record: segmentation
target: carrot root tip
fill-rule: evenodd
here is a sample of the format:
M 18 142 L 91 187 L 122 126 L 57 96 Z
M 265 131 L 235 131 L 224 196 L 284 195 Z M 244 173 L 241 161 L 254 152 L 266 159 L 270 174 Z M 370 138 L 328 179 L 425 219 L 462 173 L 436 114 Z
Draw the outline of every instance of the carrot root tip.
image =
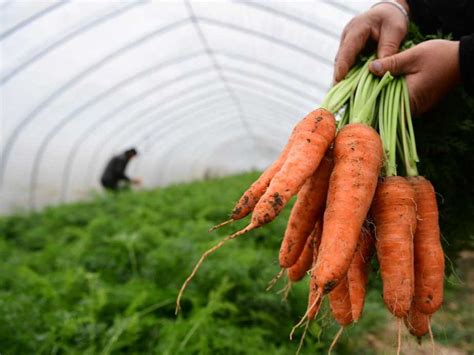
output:
M 264 290 L 269 291 L 275 286 L 275 285 L 281 277 L 286 270 L 287 269 L 281 268 L 279 272 L 272 278 L 268 284 L 266 289 Z
M 244 229 L 226 237 L 222 239 L 215 245 L 203 253 L 191 273 L 182 285 L 177 297 L 176 303 L 175 314 L 177 315 L 181 309 L 180 302 L 185 290 L 191 281 L 194 277 L 204 261 L 209 255 L 213 253 L 219 249 L 227 242 L 238 237 L 243 234 L 247 231 L 253 229 L 251 224 Z
M 304 343 L 304 339 L 305 339 L 308 328 L 309 327 L 310 319 L 307 319 L 306 322 L 304 330 L 302 335 L 300 339 L 300 340 L 296 353 L 296 355 L 299 355 L 300 352 Z
M 212 227 L 208 230 L 209 233 L 224 226 L 233 222 L 234 222 L 234 219 L 230 218 L 232 219 L 227 220 Z
M 344 328 L 345 327 L 341 326 L 332 342 L 328 351 L 328 355 L 329 355 L 333 352 L 332 351 L 336 345 L 340 337 L 343 332 Z
M 397 355 L 400 355 L 401 349 L 401 318 L 398 318 L 398 339 L 397 344 L 398 342 L 397 349 Z

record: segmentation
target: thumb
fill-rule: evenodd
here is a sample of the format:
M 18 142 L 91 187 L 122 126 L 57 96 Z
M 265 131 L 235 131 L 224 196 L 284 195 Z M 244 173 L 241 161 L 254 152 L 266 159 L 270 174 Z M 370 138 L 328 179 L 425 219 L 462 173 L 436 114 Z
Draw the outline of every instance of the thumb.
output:
M 393 75 L 399 75 L 408 74 L 413 61 L 408 50 L 400 53 L 376 60 L 371 63 L 369 68 L 372 73 L 378 76 L 383 76 L 388 70 Z

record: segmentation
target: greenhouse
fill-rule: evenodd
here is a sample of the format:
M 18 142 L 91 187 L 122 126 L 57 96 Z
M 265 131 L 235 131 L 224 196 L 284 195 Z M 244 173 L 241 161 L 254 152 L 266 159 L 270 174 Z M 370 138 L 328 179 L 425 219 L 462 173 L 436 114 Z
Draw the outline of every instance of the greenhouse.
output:
M 358 1 L 122 0 L 118 1 L 46 0 L 6 0 L 0 3 L 0 94 L 0 354 L 389 354 L 469 354 L 473 352 L 474 190 L 470 181 L 474 152 L 474 70 L 473 5 L 462 2 L 408 0 Z

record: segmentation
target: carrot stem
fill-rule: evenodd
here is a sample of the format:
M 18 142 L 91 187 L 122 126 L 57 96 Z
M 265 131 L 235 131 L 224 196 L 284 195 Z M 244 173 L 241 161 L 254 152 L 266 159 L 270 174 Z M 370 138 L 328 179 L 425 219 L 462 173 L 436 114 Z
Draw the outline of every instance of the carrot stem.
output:
M 403 98 L 407 116 L 408 127 L 411 145 L 412 153 L 415 161 L 419 163 L 419 157 L 417 151 L 414 131 L 413 126 L 411 113 L 410 109 L 410 105 L 408 89 L 406 82 L 406 80 L 403 80 Z
M 370 114 L 374 109 L 375 104 L 378 96 L 383 87 L 393 80 L 393 76 L 388 71 L 378 83 L 376 87 L 368 93 L 363 93 L 361 98 L 359 100 L 359 106 L 362 108 L 358 109 L 354 108 L 354 114 L 351 123 L 362 123 L 371 126 L 373 119 Z

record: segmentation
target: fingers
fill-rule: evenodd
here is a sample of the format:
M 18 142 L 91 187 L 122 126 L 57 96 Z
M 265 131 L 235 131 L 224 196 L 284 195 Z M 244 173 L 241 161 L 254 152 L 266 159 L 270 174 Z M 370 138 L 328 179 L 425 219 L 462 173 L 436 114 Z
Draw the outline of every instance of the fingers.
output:
M 384 58 L 395 54 L 398 52 L 401 42 L 405 36 L 407 31 L 406 26 L 402 25 L 398 26 L 383 24 L 380 32 L 380 36 L 378 44 L 377 55 L 378 58 Z
M 364 47 L 371 33 L 370 27 L 366 25 L 359 25 L 348 30 L 341 43 L 336 59 L 334 76 L 334 80 L 337 82 L 341 81 L 346 75 L 355 62 L 357 56 Z
M 393 75 L 400 75 L 412 73 L 415 63 L 413 55 L 412 50 L 407 50 L 394 55 L 393 55 L 380 59 L 376 60 L 371 63 L 369 68 L 372 73 L 378 76 L 382 76 L 388 71 Z

